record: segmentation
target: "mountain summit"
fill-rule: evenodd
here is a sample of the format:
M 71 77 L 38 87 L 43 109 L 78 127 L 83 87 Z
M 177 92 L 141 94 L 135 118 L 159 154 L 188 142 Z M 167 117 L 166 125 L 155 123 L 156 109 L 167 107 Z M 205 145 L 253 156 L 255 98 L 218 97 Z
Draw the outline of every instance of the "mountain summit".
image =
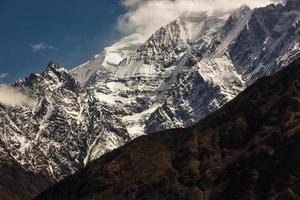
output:
M 278 200 L 289 199 L 298 199 L 300 195 L 299 185 L 300 181 L 300 120 L 299 116 L 300 106 L 300 59 L 274 75 L 260 79 L 230 102 L 218 111 L 210 115 L 191 128 L 185 129 L 174 129 L 139 138 L 119 149 L 107 154 L 99 159 L 90 163 L 87 167 L 41 194 L 36 200 L 59 199 L 209 199 L 274 199 Z
M 244 6 L 231 12 L 193 13 L 179 18 L 157 30 L 148 40 L 144 41 L 134 34 L 123 39 L 92 58 L 91 60 L 70 71 L 78 81 L 87 88 L 96 99 L 112 108 L 114 114 L 123 122 L 132 138 L 162 130 L 179 127 L 189 127 L 212 112 L 220 108 L 259 78 L 274 73 L 294 60 L 300 55 L 299 37 L 299 6 L 292 6 L 298 2 L 290 0 L 287 6 L 279 4 L 254 9 Z
M 0 143 L 0 148 L 3 159 L 9 161 L 9 164 L 4 162 L 5 169 L 10 170 L 19 170 L 17 176 L 23 177 L 24 184 L 27 185 L 26 180 L 30 180 L 37 181 L 36 185 L 29 189 L 28 193 L 32 192 L 31 197 L 52 184 L 61 180 L 65 177 L 74 173 L 88 162 L 99 157 L 105 153 L 114 149 L 122 145 L 131 140 L 125 127 L 120 120 L 110 113 L 110 109 L 104 106 L 98 101 L 88 94 L 68 72 L 67 70 L 54 63 L 50 63 L 41 74 L 32 74 L 26 78 L 18 81 L 11 86 L 19 90 L 28 92 L 36 102 L 36 105 L 32 107 L 23 106 L 13 107 L 0 105 L 0 122 L 2 125 Z M 10 190 L 17 191 L 15 188 L 9 188 L 10 185 L 0 183 L 1 187 L 5 188 L 5 194 L 0 193 L 0 200 L 3 195 L 11 194 Z M 20 191 L 28 187 L 20 187 Z M 11 184 L 19 180 L 12 180 Z
M 32 192 L 26 196 L 32 196 L 42 189 L 61 180 L 88 165 L 92 161 L 138 137 L 167 129 L 191 127 L 211 113 L 218 110 L 262 77 L 272 75 L 300 57 L 300 46 L 299 39 L 300 23 L 299 18 L 300 6 L 296 6 L 298 1 L 288 1 L 286 6 L 279 4 L 253 9 L 246 6 L 230 11 L 192 13 L 180 17 L 162 27 L 146 39 L 137 33 L 125 37 L 113 45 L 108 47 L 85 63 L 69 71 L 52 62 L 39 74 L 33 74 L 14 83 L 12 87 L 25 92 L 36 102 L 34 106 L 10 106 L 0 105 L 0 148 L 5 171 L 19 170 L 18 177 L 24 178 L 20 184 L 25 186 L 32 177 L 33 183 L 43 183 L 32 188 L 21 187 L 18 195 L 22 197 L 25 188 Z M 251 112 L 257 112 L 254 117 L 259 117 L 266 107 L 258 108 L 247 101 L 247 105 L 242 107 L 251 109 L 246 111 L 254 121 L 246 124 L 240 118 L 231 130 L 227 130 L 224 120 L 216 118 L 215 124 L 224 127 L 224 135 L 209 133 L 222 140 L 222 151 L 217 163 L 229 161 L 222 157 L 233 152 L 231 148 L 245 148 L 244 144 L 252 137 L 248 131 L 242 136 L 240 129 L 256 126 Z M 14 176 L 3 176 L 3 180 L 0 184 L 0 188 L 5 188 L 5 195 L 15 194 L 12 184 L 6 184 L 6 180 Z M 213 143 L 212 151 L 220 151 L 213 136 L 207 140 L 207 144 Z M 209 164 L 206 179 L 211 181 L 215 171 Z M 153 144 L 153 148 L 146 148 L 151 152 L 157 149 L 165 151 L 159 144 Z M 167 132 L 177 134 L 179 143 L 184 136 L 172 131 Z M 104 182 L 104 188 L 112 182 L 109 178 L 108 183 Z M 193 129 L 180 129 L 180 133 Z M 208 122 L 215 131 L 213 122 Z M 180 176 L 189 176 L 189 171 Z M 150 159 L 149 165 L 155 165 Z M 119 192 L 123 188 L 114 188 Z M 169 140 L 177 140 L 168 136 Z M 271 117 L 264 113 L 265 118 Z M 254 182 L 259 180 L 252 177 Z M 182 177 L 183 181 L 189 181 Z

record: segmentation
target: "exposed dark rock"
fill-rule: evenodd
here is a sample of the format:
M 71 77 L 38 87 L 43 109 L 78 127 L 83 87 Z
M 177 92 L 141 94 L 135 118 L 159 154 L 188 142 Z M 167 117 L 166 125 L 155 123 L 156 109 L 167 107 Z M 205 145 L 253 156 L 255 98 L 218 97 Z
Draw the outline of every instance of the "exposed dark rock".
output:
M 221 109 L 207 117 L 192 128 L 169 130 L 139 138 L 91 163 L 86 167 L 48 190 L 35 199 L 37 200 L 56 199 L 204 199 L 272 199 L 276 200 L 291 199 L 295 200 L 300 198 L 300 75 L 300 59 L 273 76 L 260 79 Z

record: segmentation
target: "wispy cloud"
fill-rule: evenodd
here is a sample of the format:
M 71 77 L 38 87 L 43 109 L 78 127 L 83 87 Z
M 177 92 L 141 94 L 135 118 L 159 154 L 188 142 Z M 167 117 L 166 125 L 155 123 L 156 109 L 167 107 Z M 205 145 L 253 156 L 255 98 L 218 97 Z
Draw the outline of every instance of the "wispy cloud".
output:
M 48 50 L 56 50 L 57 48 L 52 45 L 50 45 L 45 42 L 39 42 L 41 43 L 32 44 L 28 45 L 31 47 L 33 52 L 43 51 Z
M 9 75 L 6 73 L 0 73 L 0 81 L 1 81 L 7 77 Z
M 167 24 L 184 14 L 206 11 L 227 10 L 234 9 L 246 4 L 251 7 L 259 7 L 267 5 L 267 4 L 281 2 L 281 0 L 122 0 L 123 5 L 128 9 L 128 12 L 119 18 L 118 25 L 118 29 L 125 33 L 140 32 L 146 35 L 153 32 L 163 25 Z
M 7 85 L 1 84 L 0 85 L 0 103 L 7 106 L 26 106 L 33 107 L 36 103 L 36 101 L 35 101 L 28 96 L 28 95 L 23 92 L 22 92 L 16 88 Z

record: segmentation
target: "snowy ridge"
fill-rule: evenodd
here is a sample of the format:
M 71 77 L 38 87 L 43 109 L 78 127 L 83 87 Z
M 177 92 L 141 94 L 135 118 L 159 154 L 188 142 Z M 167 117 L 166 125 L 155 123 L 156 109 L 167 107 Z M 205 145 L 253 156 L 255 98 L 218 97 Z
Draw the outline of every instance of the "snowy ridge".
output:
M 8 107 L 0 106 L 0 123 L 3 124 L 2 135 L 0 143 L 5 145 L 8 154 L 24 167 L 30 171 L 43 174 L 51 180 L 56 181 L 60 180 L 65 176 L 72 174 L 91 160 L 97 158 L 107 152 L 122 145 L 130 140 L 126 129 L 119 120 L 97 101 L 89 96 L 75 81 L 75 79 L 64 69 L 55 64 L 51 63 L 40 75 L 31 75 L 27 78 L 16 82 L 13 86 L 31 92 L 33 98 L 38 102 L 35 108 L 23 107 Z
M 263 76 L 272 74 L 287 65 L 300 55 L 299 42 L 299 29 L 292 26 L 297 24 L 298 15 L 295 11 L 300 7 L 285 7 L 281 5 L 271 5 L 264 8 L 255 9 L 251 11 L 244 6 L 229 18 L 218 34 L 208 44 L 200 57 L 194 56 L 192 70 L 186 75 L 182 75 L 182 80 L 175 84 L 177 88 L 173 91 L 163 104 L 152 114 L 146 123 L 146 132 L 153 132 L 165 129 L 179 127 L 189 127 L 212 111 L 217 109 L 233 98 L 247 86 L 251 84 L 258 78 Z M 195 66 L 199 69 L 196 73 Z M 206 72 L 210 72 L 209 76 Z
M 132 138 L 139 136 L 145 133 L 144 128 L 145 122 L 153 112 L 164 102 L 173 86 L 175 80 L 185 71 L 189 71 L 191 66 L 186 63 L 191 62 L 191 54 L 195 53 L 197 47 L 205 49 L 207 43 L 210 43 L 217 30 L 225 23 L 229 13 L 215 13 L 215 15 L 209 15 L 206 13 L 196 13 L 194 17 L 190 17 L 185 16 L 161 28 L 155 33 L 142 45 L 130 55 L 123 59 L 107 79 L 98 78 L 92 85 L 95 85 L 88 89 L 94 94 L 95 98 L 109 106 L 118 108 L 116 115 L 121 118 Z M 195 28 L 195 24 L 200 24 L 198 29 Z M 204 37 L 201 41 L 195 37 Z
M 86 87 L 94 83 L 97 79 L 104 80 L 114 74 L 117 65 L 126 57 L 140 46 L 144 42 L 144 38 L 138 34 L 133 34 L 122 39 L 118 42 L 111 46 L 106 48 L 99 54 L 95 55 L 92 59 L 85 63 L 69 71 L 72 75 L 81 83 L 81 85 Z
M 44 174 L 53 181 L 57 181 L 73 173 L 90 161 L 126 143 L 135 137 L 165 129 L 179 127 L 188 127 L 222 106 L 260 77 L 274 73 L 300 55 L 299 21 L 300 11 L 299 0 L 290 0 L 286 6 L 272 5 L 252 10 L 245 6 L 232 12 L 193 13 L 178 19 L 156 31 L 150 38 L 146 39 L 137 34 L 126 37 L 97 55 L 87 62 L 70 71 L 52 63 L 40 74 L 33 74 L 22 80 L 17 81 L 13 86 L 27 91 L 38 103 L 33 109 L 28 107 L 6 107 L 0 104 L 0 134 L 0 150 L 5 157 L 14 160 L 30 171 Z
M 289 63 L 299 55 L 299 11 L 297 7 L 288 5 L 284 7 L 278 4 L 252 10 L 245 5 L 232 12 L 194 13 L 184 16 L 163 27 L 156 32 L 143 44 L 138 48 L 125 56 L 104 81 L 98 74 L 98 79 L 91 83 L 91 91 L 98 100 L 112 107 L 117 107 L 116 116 L 121 118 L 130 134 L 133 138 L 143 134 L 176 127 L 187 127 L 204 117 L 209 113 L 217 109 L 233 98 L 247 86 L 251 84 L 259 77 L 273 73 Z

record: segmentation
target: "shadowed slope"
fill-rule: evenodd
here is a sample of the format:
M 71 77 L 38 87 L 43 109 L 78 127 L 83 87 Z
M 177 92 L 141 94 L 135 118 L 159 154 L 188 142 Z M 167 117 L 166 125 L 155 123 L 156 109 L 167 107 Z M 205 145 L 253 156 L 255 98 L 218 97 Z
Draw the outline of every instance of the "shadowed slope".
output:
M 52 184 L 49 179 L 41 174 L 36 174 L 29 172 L 12 159 L 10 160 L 4 160 L 1 157 L 3 154 L 0 156 L 0 200 L 28 200 L 33 198 L 42 191 L 49 187 Z
M 139 138 L 119 149 L 112 152 L 93 162 L 73 176 L 69 177 L 40 195 L 37 200 L 48 199 L 229 199 L 300 199 L 300 189 L 300 59 L 273 76 L 262 78 L 221 109 L 206 118 L 190 129 L 175 129 Z

